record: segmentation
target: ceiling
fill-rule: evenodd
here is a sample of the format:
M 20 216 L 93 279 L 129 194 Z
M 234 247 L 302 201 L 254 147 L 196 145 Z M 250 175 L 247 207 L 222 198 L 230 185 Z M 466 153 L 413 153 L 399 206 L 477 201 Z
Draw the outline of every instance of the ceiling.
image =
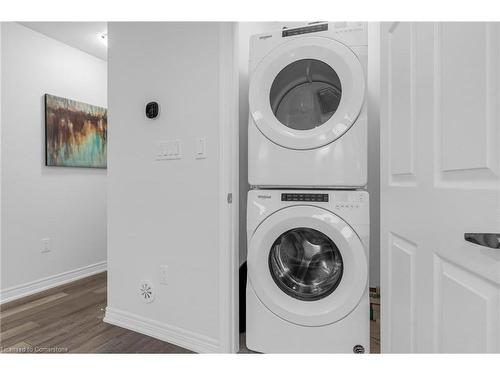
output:
M 20 24 L 73 47 L 81 50 L 102 60 L 107 60 L 107 47 L 98 39 L 98 35 L 107 30 L 107 22 L 20 22 Z

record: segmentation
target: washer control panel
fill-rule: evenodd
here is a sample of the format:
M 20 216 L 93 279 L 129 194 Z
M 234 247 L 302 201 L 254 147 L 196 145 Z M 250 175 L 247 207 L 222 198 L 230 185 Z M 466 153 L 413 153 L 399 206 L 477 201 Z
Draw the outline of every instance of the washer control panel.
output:
M 281 201 L 295 201 L 318 202 L 328 202 L 329 200 L 329 196 L 328 194 L 318 193 L 282 193 L 281 196 Z
M 338 209 L 357 209 L 361 207 L 365 202 L 365 198 L 363 194 L 352 192 L 354 193 L 350 193 L 338 196 L 338 202 L 335 203 L 335 208 Z
M 337 203 L 335 206 L 336 209 L 355 209 L 360 208 L 360 204 L 356 203 L 348 202 L 339 202 L 341 203 Z

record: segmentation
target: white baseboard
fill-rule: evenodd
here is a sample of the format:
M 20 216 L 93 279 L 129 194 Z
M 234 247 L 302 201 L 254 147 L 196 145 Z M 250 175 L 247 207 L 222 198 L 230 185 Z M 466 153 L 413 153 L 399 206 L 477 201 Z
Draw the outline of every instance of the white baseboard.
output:
M 190 331 L 175 327 L 156 321 L 141 317 L 137 315 L 116 309 L 107 307 L 104 319 L 105 322 L 144 334 L 199 353 L 219 353 L 221 350 L 218 341 L 210 337 L 198 334 Z
M 106 260 L 101 262 L 58 274 L 16 286 L 4 289 L 0 291 L 0 304 L 12 301 L 16 299 L 28 296 L 51 288 L 90 276 L 107 270 L 107 264 Z

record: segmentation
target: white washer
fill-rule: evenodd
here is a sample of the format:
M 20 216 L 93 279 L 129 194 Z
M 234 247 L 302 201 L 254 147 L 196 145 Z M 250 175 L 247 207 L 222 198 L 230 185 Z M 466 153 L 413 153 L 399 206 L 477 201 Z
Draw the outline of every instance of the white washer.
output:
M 250 186 L 267 187 L 364 187 L 367 182 L 367 106 L 365 102 L 367 58 L 367 23 L 345 23 L 323 23 L 252 36 L 250 42 L 249 81 L 248 176 Z
M 246 343 L 248 348 L 257 352 L 272 353 L 348 353 L 369 351 L 369 300 L 368 277 L 369 205 L 368 193 L 363 191 L 342 191 L 252 190 L 248 193 L 247 220 L 248 250 L 248 275 L 246 295 Z

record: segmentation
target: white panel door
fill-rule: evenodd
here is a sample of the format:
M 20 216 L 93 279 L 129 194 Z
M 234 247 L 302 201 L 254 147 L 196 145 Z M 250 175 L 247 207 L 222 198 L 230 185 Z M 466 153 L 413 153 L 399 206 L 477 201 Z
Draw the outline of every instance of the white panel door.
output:
M 500 233 L 500 25 L 493 23 L 389 23 L 381 26 L 381 272 L 382 316 L 381 338 L 382 352 L 500 352 L 500 251 L 498 239 L 494 236 L 475 237 L 480 243 L 465 241 L 464 233 Z

